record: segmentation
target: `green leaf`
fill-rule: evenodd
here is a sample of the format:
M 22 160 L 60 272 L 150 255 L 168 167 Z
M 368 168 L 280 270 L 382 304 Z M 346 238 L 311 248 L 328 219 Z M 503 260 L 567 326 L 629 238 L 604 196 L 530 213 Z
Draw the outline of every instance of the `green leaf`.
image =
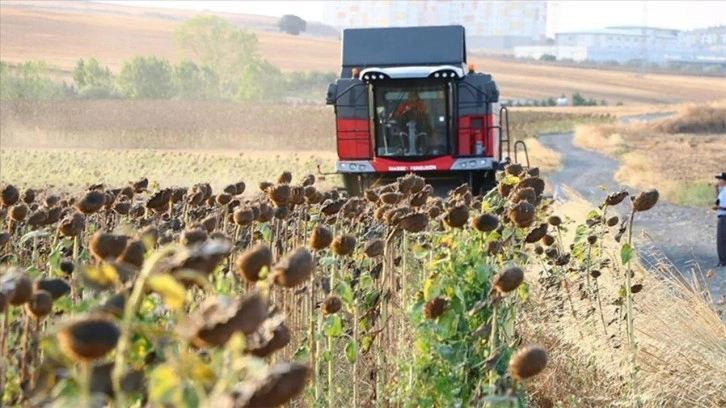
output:
M 504 228 L 502 232 L 502 239 L 505 240 L 512 236 L 513 232 L 513 231 L 511 228 L 507 227 L 508 228 Z
M 299 361 L 303 361 L 308 359 L 310 354 L 310 350 L 307 344 L 302 344 L 296 351 L 293 356 L 294 360 Z
M 464 294 L 460 286 L 455 284 L 454 288 L 454 292 L 460 301 L 462 309 L 466 310 L 467 308 Z
M 630 244 L 626 243 L 622 246 L 621 251 L 621 260 L 623 265 L 629 263 L 632 258 L 633 254 L 633 250 Z
M 325 256 L 327 257 L 323 257 L 319 258 L 318 262 L 321 267 L 328 267 L 335 264 L 335 257 L 331 256 Z
M 529 287 L 530 286 L 525 283 L 523 283 L 518 287 L 517 291 L 519 296 L 522 301 L 526 302 L 529 296 Z
M 343 329 L 342 320 L 339 315 L 331 315 L 327 316 L 323 324 L 323 332 L 326 336 L 333 337 L 340 337 L 343 333 Z
M 341 299 L 345 304 L 352 305 L 353 303 L 353 292 L 348 283 L 346 282 L 338 282 L 338 292 L 340 295 Z
M 351 340 L 349 341 L 348 341 L 345 348 L 345 352 L 347 360 L 351 363 L 355 363 L 357 359 L 357 347 L 356 343 L 352 340 Z
M 598 217 L 599 215 L 599 214 L 596 210 L 592 210 L 587 214 L 586 219 L 593 219 Z
M 50 233 L 46 231 L 36 230 L 27 233 L 20 238 L 19 243 L 19 244 L 23 244 L 29 240 L 34 239 L 42 238 L 46 237 L 50 235 Z

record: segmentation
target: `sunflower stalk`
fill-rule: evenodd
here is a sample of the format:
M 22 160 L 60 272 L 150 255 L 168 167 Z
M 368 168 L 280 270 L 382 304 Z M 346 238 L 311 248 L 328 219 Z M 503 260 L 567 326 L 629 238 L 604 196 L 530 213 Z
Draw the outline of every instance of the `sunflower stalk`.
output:
M 147 280 L 156 267 L 159 261 L 178 250 L 178 246 L 171 245 L 160 249 L 153 254 L 144 264 L 135 282 L 130 296 L 124 308 L 123 318 L 121 322 L 120 335 L 118 340 L 114 366 L 111 375 L 115 406 L 118 408 L 127 406 L 121 384 L 127 365 L 127 350 L 130 344 L 130 340 L 132 333 L 132 327 L 133 319 L 141 302 Z
M 334 375 L 333 370 L 334 366 L 333 357 L 333 336 L 328 336 L 327 342 L 328 354 L 328 406 L 331 408 L 335 406 L 335 396 Z M 331 269 L 330 282 L 330 291 L 331 295 L 335 293 L 335 281 L 337 270 L 342 259 L 336 256 L 336 258 Z
M 626 282 L 625 286 L 626 298 L 626 314 L 628 341 L 629 358 L 631 366 L 631 379 L 632 385 L 633 407 L 640 407 L 638 394 L 637 381 L 637 374 L 638 370 L 636 356 L 637 351 L 635 342 L 634 325 L 632 288 L 632 263 L 628 260 L 626 270 Z M 635 209 L 631 214 L 629 222 L 628 233 L 628 245 L 632 249 L 632 238 Z

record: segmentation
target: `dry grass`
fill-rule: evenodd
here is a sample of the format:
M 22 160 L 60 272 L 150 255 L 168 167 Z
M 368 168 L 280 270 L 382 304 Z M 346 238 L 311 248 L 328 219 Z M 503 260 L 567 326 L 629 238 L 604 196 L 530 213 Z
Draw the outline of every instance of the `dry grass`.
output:
M 643 104 L 641 105 L 600 106 L 558 106 L 536 107 L 517 107 L 517 110 L 529 112 L 541 112 L 563 114 L 579 114 L 602 115 L 608 115 L 616 118 L 620 118 L 625 116 L 653 114 L 668 112 L 673 112 L 686 104 Z
M 635 122 L 628 124 L 598 124 L 577 126 L 574 135 L 574 145 L 619 158 L 622 164 L 614 177 L 619 182 L 636 188 L 657 187 L 666 200 L 679 203 L 703 205 L 711 202 L 713 198 L 713 174 L 721 171 L 726 153 L 726 102 L 717 102 L 712 104 L 682 106 L 673 117 L 647 122 Z M 690 133 L 679 133 L 686 130 Z
M 66 2 L 11 3 L 3 2 L 0 13 L 3 23 L 0 27 L 0 46 L 3 61 L 17 62 L 35 58 L 47 60 L 65 70 L 70 70 L 79 58 L 95 57 L 116 72 L 123 62 L 138 54 L 152 54 L 178 61 L 182 56 L 173 40 L 173 31 L 178 23 L 193 16 L 193 12 L 172 11 L 165 9 L 146 9 L 70 1 Z M 628 105 L 669 104 L 692 101 L 705 101 L 720 98 L 726 91 L 726 83 L 717 78 L 669 75 L 650 75 L 643 77 L 627 72 L 543 65 L 505 59 L 478 57 L 470 58 L 479 70 L 492 74 L 497 82 L 504 98 L 541 98 L 556 97 L 563 93 L 569 96 L 578 91 L 587 98 L 605 99 L 612 105 L 619 101 Z M 295 37 L 268 31 L 275 26 L 269 21 L 261 22 L 248 16 L 224 15 L 242 26 L 257 31 L 262 56 L 285 71 L 301 70 L 338 71 L 340 62 L 340 42 L 336 39 L 305 36 Z
M 692 134 L 696 133 L 701 134 L 721 134 L 726 133 L 726 100 L 704 105 L 702 104 L 688 104 L 681 107 L 673 117 L 667 118 L 654 123 L 652 129 L 657 132 L 671 134 Z
M 641 369 L 638 375 L 638 388 L 645 407 L 713 407 L 726 405 L 726 329 L 710 299 L 697 284 L 690 284 L 676 277 L 677 273 L 663 261 L 657 265 L 637 266 L 634 280 L 644 285 L 644 290 L 635 296 L 635 326 L 638 349 L 637 360 Z M 627 339 L 623 320 L 619 318 L 612 304 L 623 282 L 623 271 L 619 266 L 619 248 L 614 246 L 604 248 L 606 256 L 611 257 L 613 267 L 605 270 L 598 280 L 602 300 L 605 322 L 612 322 L 604 328 L 593 300 L 581 299 L 575 289 L 585 278 L 570 277 L 570 288 L 574 292 L 572 303 L 562 301 L 563 291 L 548 291 L 537 279 L 538 269 L 530 270 L 526 279 L 530 284 L 530 303 L 521 329 L 527 343 L 541 342 L 551 351 L 549 369 L 529 385 L 534 400 L 540 408 L 562 403 L 566 406 L 626 406 L 630 404 L 628 397 L 629 366 L 626 360 Z M 574 198 L 554 210 L 582 222 L 591 207 L 573 191 L 567 191 L 568 197 Z M 573 230 L 565 236 L 565 242 L 571 242 Z M 570 399 L 572 395 L 588 396 L 574 401 Z M 636 243 L 636 248 L 647 248 Z
M 226 102 L 161 100 L 157 101 L 131 101 L 109 100 L 105 101 L 22 102 L 4 102 L 0 107 L 0 129 L 3 146 L 70 148 L 221 149 L 243 150 L 248 149 L 276 150 L 335 150 L 335 119 L 333 109 L 327 106 L 296 105 L 263 105 Z
M 533 166 L 537 167 L 545 174 L 556 170 L 561 167 L 561 155 L 554 151 L 545 147 L 535 138 L 529 138 L 526 142 L 528 152 Z

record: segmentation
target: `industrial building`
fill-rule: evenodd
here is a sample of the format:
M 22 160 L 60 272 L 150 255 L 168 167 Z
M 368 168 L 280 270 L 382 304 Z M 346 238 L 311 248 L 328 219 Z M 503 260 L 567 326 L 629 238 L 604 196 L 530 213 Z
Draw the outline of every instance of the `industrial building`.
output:
M 341 30 L 345 28 L 414 26 L 460 24 L 467 30 L 467 47 L 474 48 L 510 50 L 515 46 L 545 44 L 547 23 L 547 0 L 511 1 L 465 1 L 443 0 L 417 1 L 413 0 L 361 0 L 357 1 L 327 1 L 322 22 Z
M 515 57 L 540 59 L 545 55 L 561 60 L 627 63 L 633 61 L 646 61 L 657 64 L 664 64 L 676 61 L 688 61 L 719 64 L 726 61 L 724 51 L 726 43 L 726 27 L 718 27 L 706 30 L 686 31 L 650 27 L 628 26 L 614 26 L 601 29 L 584 30 L 573 32 L 561 32 L 555 34 L 555 44 L 547 46 L 521 46 L 513 48 Z

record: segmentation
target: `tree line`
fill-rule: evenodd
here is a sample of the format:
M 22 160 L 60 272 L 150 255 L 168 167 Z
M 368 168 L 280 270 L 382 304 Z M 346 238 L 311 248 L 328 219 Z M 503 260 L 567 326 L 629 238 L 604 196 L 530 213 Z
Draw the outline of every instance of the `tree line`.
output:
M 156 56 L 137 56 L 123 63 L 118 73 L 114 73 L 95 58 L 80 59 L 72 69 L 72 84 L 55 80 L 53 67 L 45 61 L 26 61 L 14 66 L 0 61 L 0 99 L 58 99 L 71 98 L 104 99 L 116 98 L 131 99 L 204 99 L 254 101 L 279 101 L 285 96 L 308 92 L 324 94 L 327 83 L 334 81 L 336 73 L 306 72 L 285 73 L 259 55 L 257 38 L 255 34 L 236 27 L 228 21 L 215 16 L 200 16 L 189 20 L 179 26 L 175 33 L 176 41 L 187 57 L 175 64 Z

